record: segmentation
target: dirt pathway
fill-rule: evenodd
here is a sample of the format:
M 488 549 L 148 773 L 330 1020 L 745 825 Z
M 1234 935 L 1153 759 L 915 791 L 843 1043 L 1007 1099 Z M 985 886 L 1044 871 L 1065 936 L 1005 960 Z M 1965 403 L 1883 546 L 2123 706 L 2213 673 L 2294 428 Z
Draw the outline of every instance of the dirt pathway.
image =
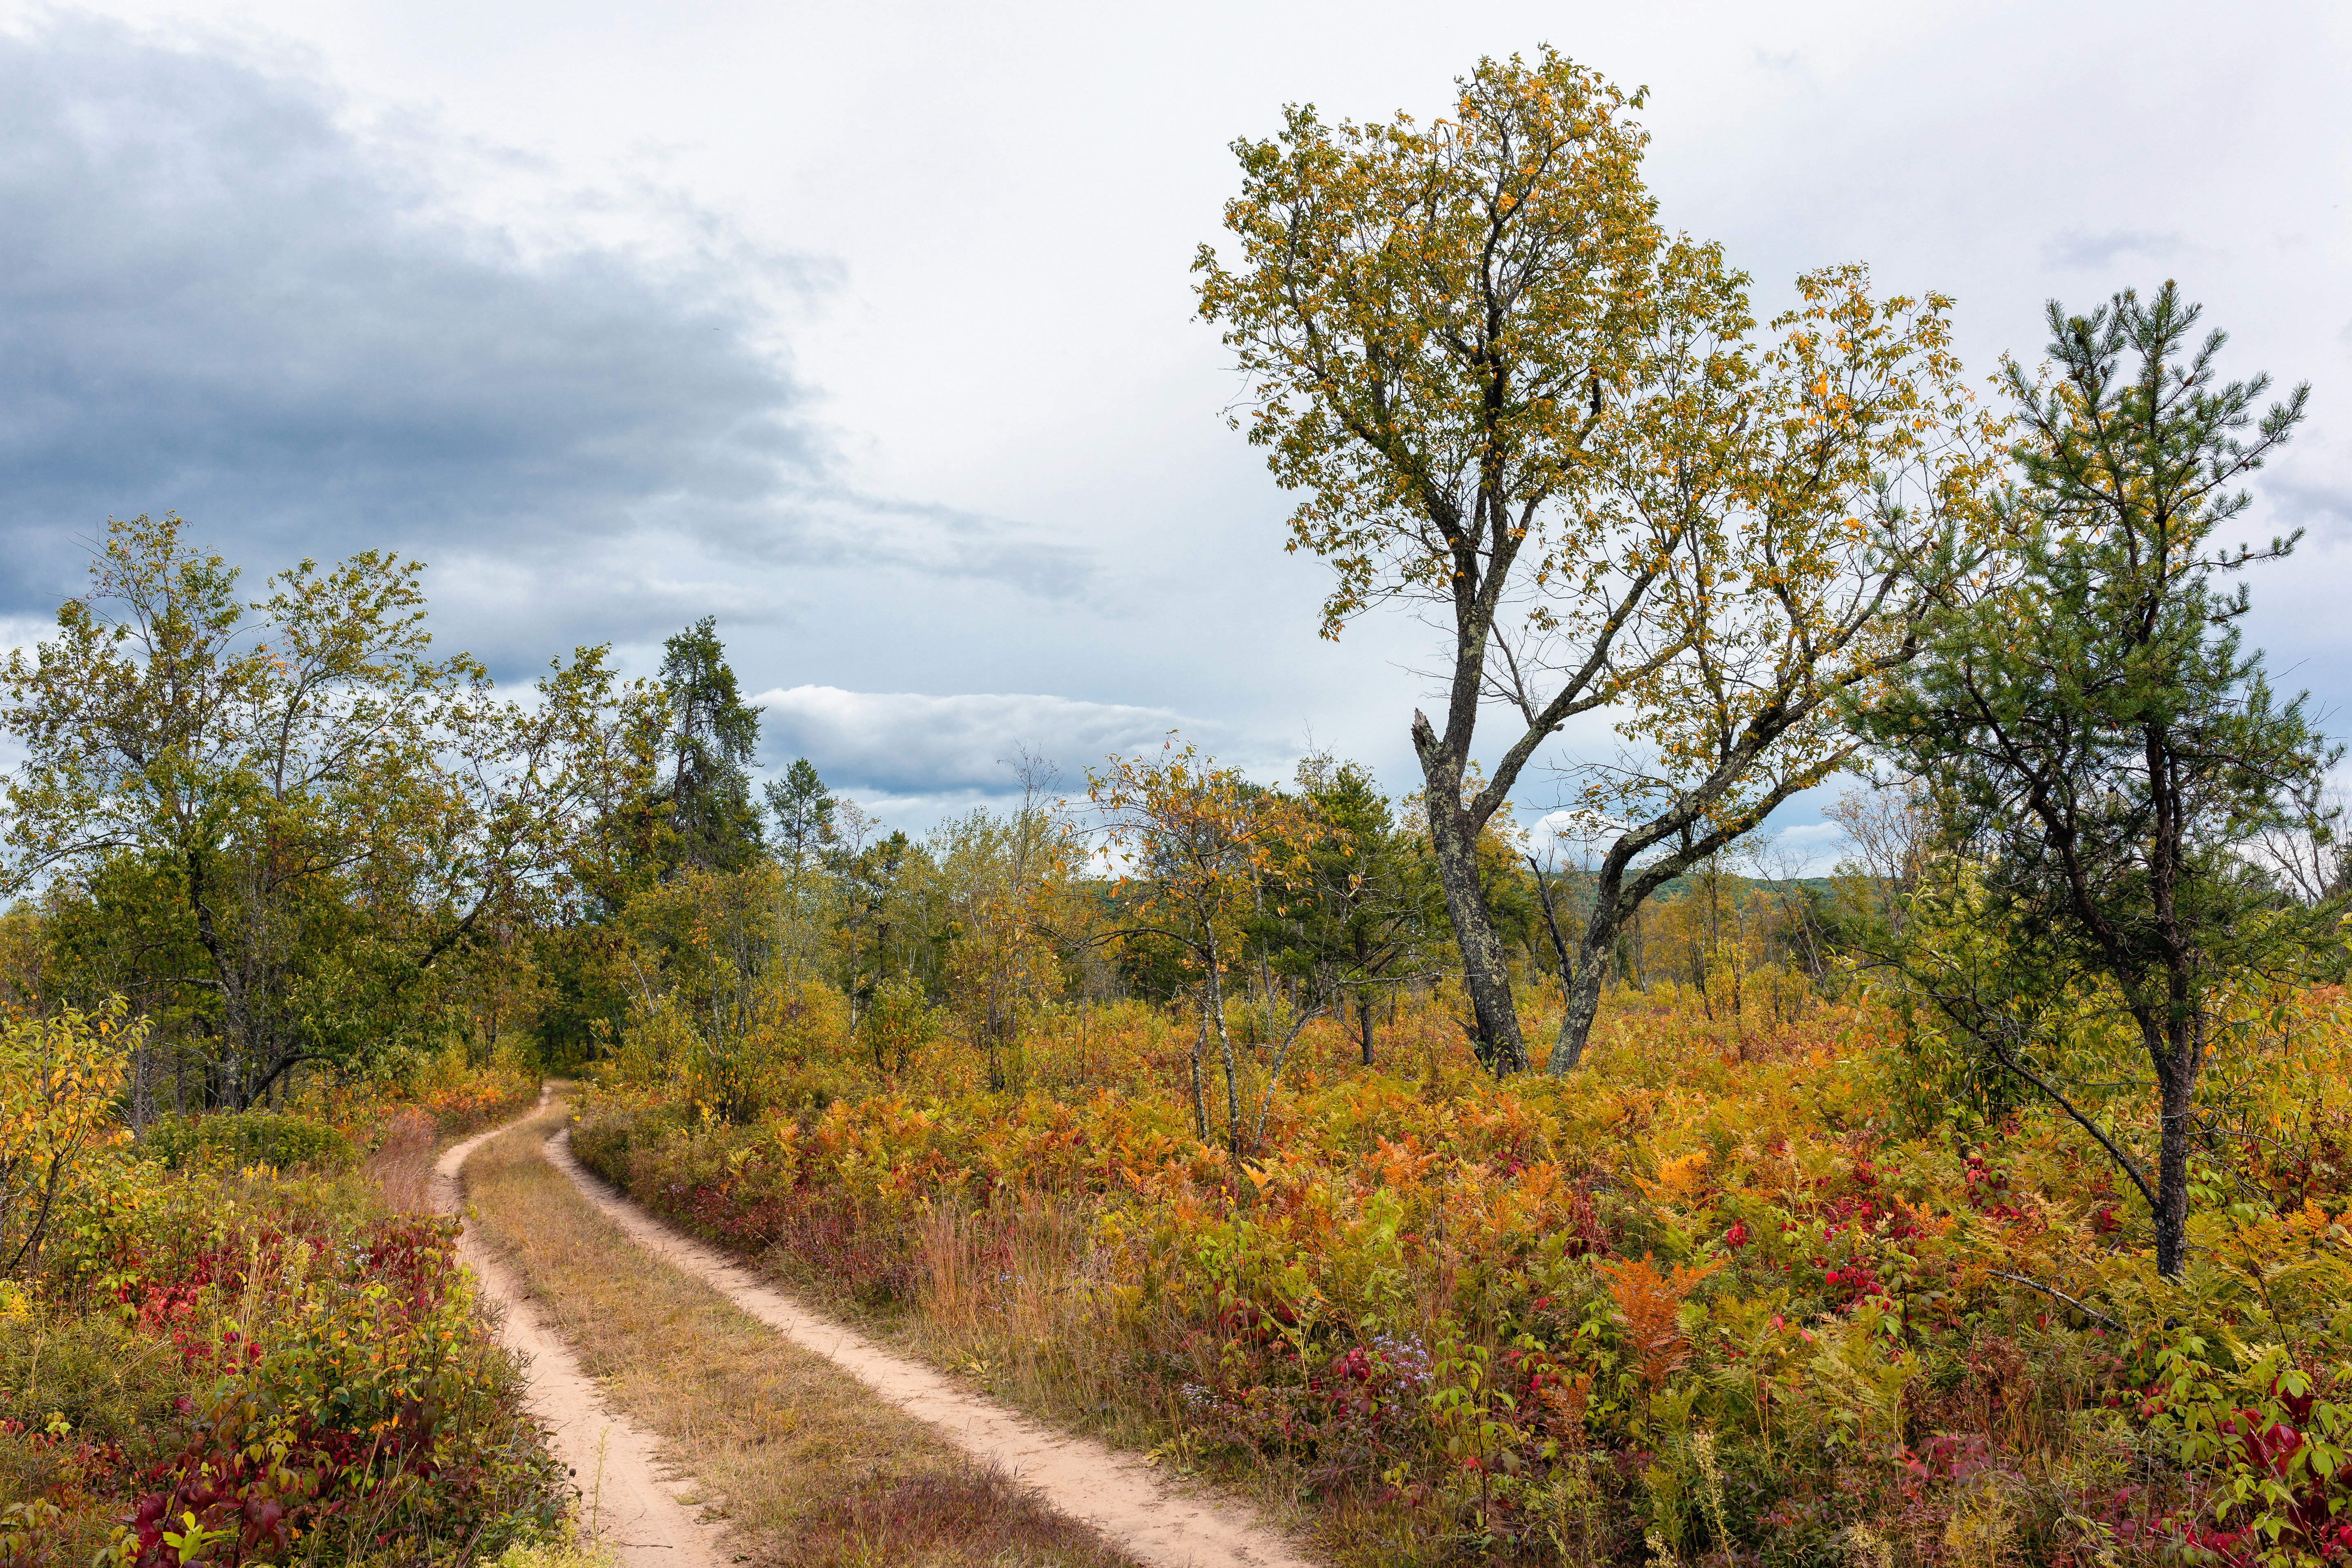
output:
M 459 1237 L 459 1257 L 479 1278 L 485 1296 L 504 1309 L 500 1342 L 530 1357 L 526 1402 L 551 1431 L 555 1452 L 572 1469 L 583 1494 L 583 1510 L 598 1538 L 629 1568 L 719 1568 L 732 1560 L 717 1546 L 717 1529 L 704 1524 L 676 1495 L 693 1490 L 689 1478 L 676 1476 L 659 1457 L 658 1444 L 647 1432 L 607 1408 L 594 1383 L 584 1375 L 562 1342 L 544 1327 L 532 1303 L 468 1226 Z M 435 1165 L 432 1200 L 439 1211 L 455 1215 L 463 1207 L 459 1172 L 475 1148 L 520 1123 L 509 1123 L 470 1137 L 446 1150 Z
M 817 1314 L 720 1251 L 680 1234 L 614 1192 L 578 1164 L 563 1133 L 545 1145 L 546 1152 L 596 1207 L 648 1251 L 720 1292 L 743 1312 L 842 1366 L 908 1413 L 939 1426 L 951 1441 L 983 1462 L 995 1462 L 1064 1513 L 1093 1527 L 1119 1549 L 1158 1568 L 1311 1568 L 1312 1562 L 1243 1502 L 1181 1488 L 1139 1459 L 1088 1438 L 1064 1435 L 965 1390 L 929 1365 L 881 1347 L 851 1329 Z

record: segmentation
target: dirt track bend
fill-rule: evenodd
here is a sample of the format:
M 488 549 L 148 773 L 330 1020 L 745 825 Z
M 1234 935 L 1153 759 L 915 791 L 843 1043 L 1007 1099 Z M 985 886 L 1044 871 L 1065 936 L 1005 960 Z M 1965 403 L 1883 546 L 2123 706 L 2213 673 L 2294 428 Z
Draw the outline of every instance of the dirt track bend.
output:
M 527 1400 L 532 1413 L 550 1428 L 556 1453 L 572 1470 L 599 1539 L 629 1568 L 719 1568 L 732 1560 L 717 1546 L 718 1530 L 698 1521 L 697 1510 L 678 1502 L 676 1493 L 693 1491 L 690 1478 L 677 1475 L 660 1459 L 658 1440 L 610 1408 L 559 1337 L 549 1331 L 514 1279 L 468 1226 L 459 1237 L 459 1257 L 479 1278 L 484 1294 L 505 1310 L 499 1342 L 529 1357 Z M 520 1123 L 510 1122 L 467 1138 L 445 1151 L 434 1167 L 433 1202 L 443 1213 L 461 1213 L 460 1170 L 475 1148 Z
M 926 1363 L 885 1349 L 846 1326 L 824 1318 L 724 1254 L 673 1229 L 586 1172 L 568 1150 L 568 1131 L 548 1142 L 544 1151 L 598 1209 L 648 1251 L 719 1291 L 746 1314 L 845 1368 L 898 1407 L 941 1428 L 950 1440 L 983 1462 L 994 1462 L 1059 1510 L 1097 1529 L 1112 1545 L 1157 1568 L 1312 1568 L 1312 1563 L 1244 1502 L 1181 1488 L 1139 1459 L 1089 1438 L 1062 1434 L 963 1389 Z

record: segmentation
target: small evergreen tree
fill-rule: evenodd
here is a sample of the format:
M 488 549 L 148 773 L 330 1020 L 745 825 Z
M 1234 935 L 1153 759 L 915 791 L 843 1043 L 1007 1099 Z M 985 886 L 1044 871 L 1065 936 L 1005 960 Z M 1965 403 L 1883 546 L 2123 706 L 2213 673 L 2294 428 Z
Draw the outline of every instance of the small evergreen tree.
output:
M 670 865 L 723 871 L 740 870 L 761 851 L 761 823 L 751 798 L 748 773 L 757 746 L 760 710 L 744 703 L 710 616 L 666 641 L 660 680 L 669 700 L 675 770 L 671 780 Z
M 834 819 L 836 804 L 811 762 L 803 756 L 791 763 L 783 778 L 768 782 L 764 791 L 767 806 L 775 819 L 776 833 L 775 852 L 789 869 L 799 869 L 831 844 L 835 837 Z
M 2013 451 L 2024 481 L 2014 510 L 2021 568 L 2008 590 L 1948 617 L 1895 697 L 1867 717 L 1866 728 L 1946 802 L 1948 842 L 1967 847 L 1982 879 L 1981 919 L 2005 952 L 2003 986 L 2022 1001 L 2089 981 L 2111 988 L 2152 1067 L 2161 1114 L 2154 1177 L 2035 1060 L 2053 1045 L 2021 1026 L 2036 1009 L 1990 1005 L 1981 992 L 1927 990 L 1962 1030 L 2095 1135 L 2151 1206 L 2159 1272 L 2177 1276 L 2185 1262 L 2189 1151 L 2199 1076 L 2208 1056 L 2219 988 L 2231 977 L 2290 966 L 2309 950 L 2316 910 L 2281 909 L 2242 853 L 2334 761 L 2297 698 L 2281 705 L 2234 626 L 2248 610 L 2247 590 L 2221 581 L 2250 562 L 2285 556 L 2295 540 L 2275 539 L 2267 550 L 2214 548 L 2213 533 L 2249 504 L 2238 484 L 2285 440 L 2303 415 L 2307 387 L 2252 419 L 2268 378 L 2219 384 L 2213 364 L 2224 336 L 2214 331 L 2192 355 L 2182 348 L 2200 313 L 2168 282 L 2145 305 L 2129 290 L 2086 317 L 2049 307 L 2054 375 L 2039 384 L 2012 363 L 2007 379 L 2028 436 Z
M 1444 907 L 1433 860 L 1422 840 L 1399 826 L 1391 800 L 1381 795 L 1370 773 L 1356 763 L 1335 763 L 1327 753 L 1315 753 L 1300 763 L 1296 782 L 1317 830 L 1297 850 L 1306 866 L 1282 898 L 1271 932 L 1285 968 L 1312 967 L 1327 973 L 1344 994 L 1338 1008 L 1344 1016 L 1350 995 L 1361 1065 L 1376 1064 L 1374 1007 L 1381 995 L 1417 975 L 1432 964 L 1431 948 L 1444 941 Z

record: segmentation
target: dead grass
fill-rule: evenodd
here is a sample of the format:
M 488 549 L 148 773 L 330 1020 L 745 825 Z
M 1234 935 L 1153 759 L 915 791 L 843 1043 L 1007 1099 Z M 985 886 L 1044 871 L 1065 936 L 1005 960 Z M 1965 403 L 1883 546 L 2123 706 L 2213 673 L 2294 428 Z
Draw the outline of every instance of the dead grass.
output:
M 1205 1457 L 1182 1445 L 1188 1413 L 1146 1401 L 1127 1371 L 1155 1344 L 1180 1343 L 1188 1328 L 1169 1306 L 1157 1322 L 1111 1309 L 1102 1289 L 1114 1265 L 1098 1236 L 1098 1199 L 1031 1191 L 990 1212 L 940 1204 L 916 1219 L 910 1294 L 888 1303 L 819 1269 L 783 1242 L 761 1250 L 714 1242 L 809 1302 L 907 1354 L 965 1379 L 978 1391 L 1011 1407 L 1130 1452 L 1162 1454 L 1177 1477 L 1204 1476 L 1251 1499 L 1272 1526 L 1297 1538 L 1318 1540 L 1343 1563 L 1412 1562 L 1410 1551 L 1387 1551 L 1365 1532 L 1393 1526 L 1393 1517 L 1342 1499 L 1324 1477 L 1317 1507 L 1309 1509 L 1310 1479 L 1296 1462 L 1273 1455 Z
M 1125 1333 L 1095 1289 L 1109 1277 L 1090 1201 L 1026 1193 L 1006 1210 L 990 1215 L 941 1205 L 920 1221 L 915 1302 L 889 1314 L 886 1332 L 901 1345 L 939 1365 L 971 1372 L 998 1398 L 1062 1421 L 1076 1422 L 1115 1446 L 1146 1450 L 1165 1435 L 1168 1413 L 1138 1405 L 1132 1390 L 1106 1382 L 1104 1359 L 1088 1351 Z M 1294 1525 L 1295 1492 L 1287 1487 L 1259 1485 L 1253 1477 L 1253 1490 Z M 773 1248 L 762 1261 L 782 1275 L 790 1259 Z
M 366 1159 L 363 1169 L 368 1179 L 380 1190 L 388 1207 L 395 1212 L 423 1212 L 431 1208 L 430 1184 L 438 1135 L 434 1119 L 422 1110 L 411 1108 L 394 1113 L 375 1150 Z
M 482 1148 L 467 1164 L 467 1191 L 481 1228 L 617 1406 L 655 1433 L 735 1528 L 730 1545 L 751 1562 L 784 1568 L 1132 1568 L 1090 1530 L 1055 1512 L 1000 1475 L 973 1465 L 922 1423 L 891 1407 L 835 1365 L 755 1322 L 712 1289 L 638 1250 L 541 1156 L 537 1144 L 562 1125 L 562 1102 Z

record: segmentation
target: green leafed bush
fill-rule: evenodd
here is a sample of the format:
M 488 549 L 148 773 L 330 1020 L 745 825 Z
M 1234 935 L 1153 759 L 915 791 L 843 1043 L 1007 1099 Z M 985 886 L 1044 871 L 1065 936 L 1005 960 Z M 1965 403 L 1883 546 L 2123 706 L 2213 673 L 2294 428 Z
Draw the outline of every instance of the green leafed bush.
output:
M 328 1124 L 302 1117 L 262 1110 L 193 1117 L 176 1115 L 161 1118 L 147 1130 L 139 1142 L 142 1152 L 173 1169 L 223 1165 L 236 1170 L 258 1165 L 278 1170 L 303 1168 L 341 1171 L 355 1163 L 357 1154 L 350 1142 Z

